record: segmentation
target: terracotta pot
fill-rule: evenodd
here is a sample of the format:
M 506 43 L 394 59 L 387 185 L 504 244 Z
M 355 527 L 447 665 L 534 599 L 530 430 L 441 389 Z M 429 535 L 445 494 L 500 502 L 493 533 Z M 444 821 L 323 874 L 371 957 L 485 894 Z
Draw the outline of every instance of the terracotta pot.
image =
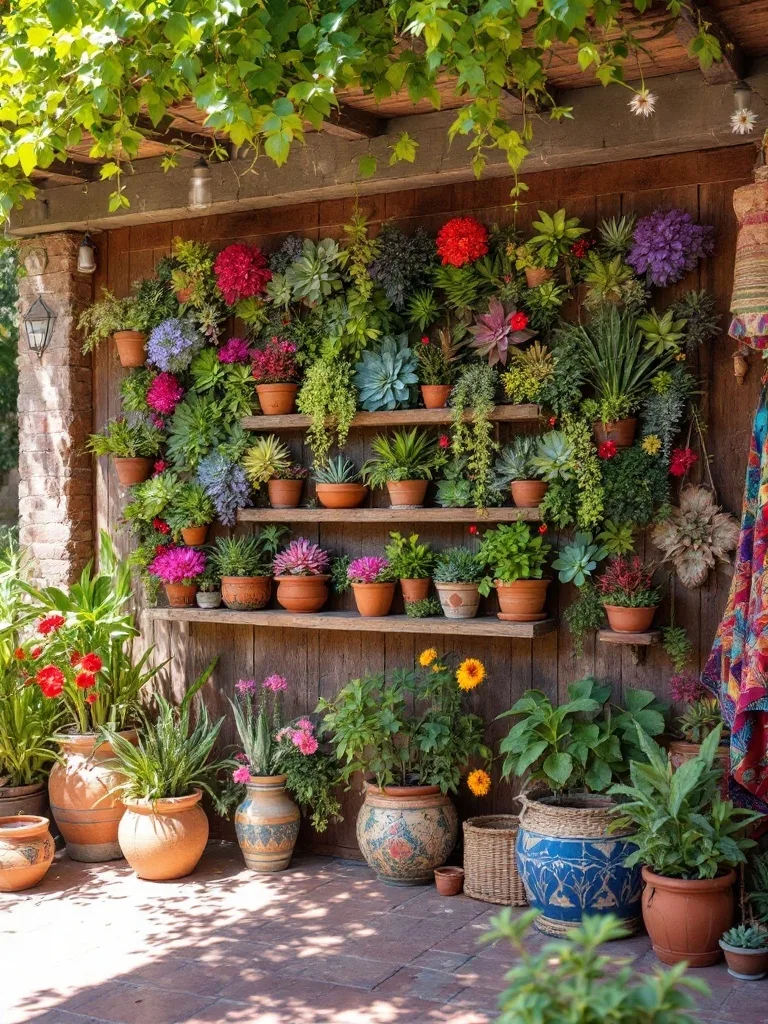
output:
M 404 600 L 407 603 L 411 603 L 426 599 L 429 595 L 431 580 L 428 578 L 408 578 L 399 580 Z
M 719 945 L 720 936 L 733 924 L 734 909 L 733 886 L 737 874 L 732 870 L 714 879 L 692 880 L 660 876 L 643 866 L 642 875 L 645 886 L 642 899 L 643 919 L 656 955 L 663 963 L 672 965 L 684 960 L 688 962 L 689 967 L 708 967 L 718 962 L 722 955 Z
M 302 613 L 310 613 L 319 611 L 327 601 L 328 595 L 327 581 L 331 579 L 329 575 L 313 575 L 311 576 L 289 576 L 275 577 L 278 583 L 277 598 L 278 603 L 288 611 Z
M 605 604 L 604 608 L 608 619 L 609 626 L 613 631 L 623 633 L 642 633 L 650 630 L 657 606 L 635 608 L 616 606 Z
M 118 841 L 118 825 L 124 811 L 124 802 L 111 791 L 126 780 L 124 775 L 106 763 L 114 759 L 114 753 L 109 743 L 105 742 L 96 747 L 97 734 L 59 734 L 55 737 L 61 748 L 64 762 L 56 762 L 51 771 L 48 785 L 51 811 L 66 843 L 68 855 L 74 860 L 88 862 L 99 862 L 123 858 Z M 124 738 L 135 744 L 137 740 L 136 731 L 130 730 L 121 732 Z
M 55 851 L 53 840 L 49 831 L 49 822 L 46 817 L 34 815 L 14 815 L 0 817 L 0 892 L 15 892 L 31 888 L 42 880 L 52 863 Z
M 387 481 L 387 488 L 392 508 L 421 508 L 424 504 L 427 488 L 427 480 L 413 480 L 409 481 Z
M 175 584 L 165 583 L 165 588 L 166 594 L 170 607 L 181 608 L 193 607 L 195 604 L 195 597 L 198 589 L 197 584 L 183 584 L 179 583 Z
M 529 288 L 539 287 L 553 278 L 553 271 L 548 268 L 526 267 L 525 270 L 526 283 Z
M 477 615 L 480 597 L 477 583 L 445 583 L 435 581 L 435 586 L 445 617 L 455 619 L 473 618 Z
M 360 506 L 365 499 L 368 489 L 365 485 L 358 483 L 348 483 L 338 484 L 316 483 L 316 493 L 318 500 L 324 507 L 333 509 L 338 508 L 355 508 Z
M 547 491 L 549 486 L 547 482 L 536 480 L 517 480 L 510 483 L 510 488 L 513 501 L 517 507 L 530 508 L 537 507 L 540 503 Z
M 729 945 L 721 939 L 719 945 L 724 952 L 729 974 L 739 980 L 754 981 L 763 979 L 768 973 L 768 949 L 746 949 Z
M 299 832 L 300 818 L 299 808 L 285 791 L 286 775 L 253 777 L 246 785 L 246 796 L 237 809 L 235 815 L 235 825 L 238 842 L 248 868 L 260 873 L 283 871 L 289 866 Z
M 153 469 L 153 460 L 145 457 L 121 458 L 115 457 L 113 461 L 119 483 L 124 486 L 131 486 L 147 481 Z
M 430 409 L 438 409 L 446 407 L 452 389 L 452 385 L 421 385 L 420 389 L 425 408 Z
M 271 577 L 244 577 L 222 576 L 221 581 L 221 596 L 226 607 L 236 610 L 256 610 L 264 608 L 269 602 L 271 596 L 272 582 Z
M 10 817 L 20 815 L 29 815 L 47 818 L 50 812 L 49 807 L 46 783 L 40 782 L 27 785 L 17 786 L 4 786 L 0 788 L 0 817 Z
M 301 497 L 304 481 L 291 479 L 286 480 L 272 479 L 268 481 L 268 494 L 271 507 L 277 509 L 286 509 L 298 507 Z
M 209 834 L 208 818 L 200 805 L 202 792 L 196 789 L 191 795 L 154 800 L 125 799 L 125 811 L 119 823 L 118 838 L 121 849 L 129 865 L 140 878 L 160 881 L 184 877 L 194 870 L 204 850 Z
M 201 546 L 205 544 L 209 528 L 207 524 L 203 526 L 181 528 L 182 539 L 185 545 L 194 547 Z
M 669 743 L 668 750 L 668 758 L 674 770 L 680 768 L 682 764 L 696 757 L 700 751 L 700 744 L 684 741 L 674 740 Z M 715 763 L 721 767 L 723 773 L 720 783 L 720 792 L 723 799 L 728 800 L 730 761 L 730 747 L 721 743 L 715 755 Z
M 279 384 L 256 384 L 256 390 L 263 415 L 284 415 L 293 414 L 295 407 L 295 401 L 298 389 L 298 384 L 283 383 Z
M 423 885 L 433 882 L 435 868 L 444 864 L 455 844 L 458 830 L 457 814 L 449 797 L 442 794 L 438 786 L 386 787 L 382 792 L 375 783 L 365 782 L 365 798 L 357 818 L 357 840 L 364 858 L 380 880 L 391 885 Z
M 434 873 L 436 888 L 439 895 L 448 897 L 458 895 L 462 890 L 464 882 L 465 869 L 455 866 L 443 866 L 435 869 Z
M 196 602 L 199 608 L 212 610 L 220 607 L 222 602 L 222 595 L 220 591 L 199 591 L 195 596 Z
M 127 368 L 137 368 L 145 365 L 147 357 L 146 349 L 147 335 L 138 331 L 127 330 L 113 333 L 113 337 L 117 350 L 121 366 Z
M 547 589 L 550 581 L 546 579 L 523 579 L 510 583 L 504 583 L 498 580 L 494 581 L 501 610 L 497 617 L 507 621 L 527 622 L 540 620 L 545 617 L 544 607 Z
M 388 615 L 394 598 L 395 583 L 375 582 L 373 583 L 352 583 L 352 587 L 359 614 L 364 617 L 378 617 Z
M 616 421 L 610 421 L 606 423 L 599 422 L 593 423 L 593 431 L 598 444 L 608 441 L 613 441 L 618 448 L 628 448 L 632 446 L 635 435 L 637 422 L 636 418 L 627 418 Z

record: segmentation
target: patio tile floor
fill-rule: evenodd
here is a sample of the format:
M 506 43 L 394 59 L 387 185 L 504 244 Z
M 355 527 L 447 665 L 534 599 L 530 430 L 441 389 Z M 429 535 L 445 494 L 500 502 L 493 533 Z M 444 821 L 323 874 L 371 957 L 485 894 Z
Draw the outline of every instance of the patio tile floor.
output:
M 26 893 L 0 896 L 0 1022 L 7 1024 L 394 1024 L 491 1024 L 512 954 L 504 945 L 479 946 L 477 940 L 498 908 L 465 897 L 439 898 L 433 888 L 399 889 L 378 884 L 364 864 L 317 857 L 297 857 L 289 872 L 259 877 L 245 869 L 236 846 L 212 844 L 192 877 L 169 883 L 148 883 L 135 878 L 123 861 L 99 865 L 77 864 L 60 853 L 42 886 Z M 768 983 L 745 983 L 731 979 L 722 965 L 694 973 L 710 983 L 711 995 L 700 1002 L 701 1024 L 768 1024 Z M 634 955 L 641 970 L 651 970 L 656 963 L 646 938 L 637 937 L 611 946 L 618 956 Z M 538 945 L 547 940 L 536 934 L 531 941 Z

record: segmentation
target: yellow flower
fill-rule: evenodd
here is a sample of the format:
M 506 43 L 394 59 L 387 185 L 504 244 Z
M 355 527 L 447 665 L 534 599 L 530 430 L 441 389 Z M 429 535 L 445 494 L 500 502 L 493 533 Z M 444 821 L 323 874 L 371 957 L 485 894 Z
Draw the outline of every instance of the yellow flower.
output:
M 467 785 L 473 795 L 479 797 L 483 797 L 487 795 L 491 787 L 491 779 L 487 772 L 481 769 L 478 769 L 471 772 L 467 778 Z
M 482 662 L 477 659 L 471 658 L 466 658 L 459 666 L 456 673 L 456 676 L 459 687 L 463 690 L 470 690 L 474 688 L 482 682 L 486 675 L 486 670 Z
M 419 656 L 419 664 L 423 667 L 427 667 L 432 664 L 438 656 L 437 651 L 433 648 L 423 650 Z
M 646 454 L 653 455 L 658 454 L 662 447 L 662 443 L 658 435 L 652 434 L 647 436 L 643 439 L 641 447 Z

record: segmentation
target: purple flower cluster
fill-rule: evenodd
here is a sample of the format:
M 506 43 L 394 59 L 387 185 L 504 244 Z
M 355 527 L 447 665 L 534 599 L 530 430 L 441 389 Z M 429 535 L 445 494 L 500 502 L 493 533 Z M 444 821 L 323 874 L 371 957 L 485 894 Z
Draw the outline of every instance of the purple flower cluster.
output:
M 250 361 L 250 351 L 248 343 L 245 339 L 237 337 L 232 337 L 219 349 L 218 354 L 219 362 L 228 364 L 235 363 L 246 363 Z
M 689 214 L 679 209 L 658 210 L 639 220 L 635 228 L 632 248 L 627 257 L 627 263 L 639 274 L 646 274 L 650 283 L 659 286 L 665 286 L 681 280 L 687 272 L 695 269 L 699 260 L 711 254 L 714 248 L 714 230 L 712 226 L 695 224 Z
M 250 495 L 251 490 L 244 471 L 241 466 L 215 451 L 201 459 L 198 468 L 197 479 L 213 502 L 219 519 L 222 524 L 231 526 L 235 523 L 237 510 L 251 505 Z
M 350 562 L 347 571 L 347 576 L 351 583 L 363 584 L 381 582 L 380 576 L 389 568 L 390 563 L 386 558 L 379 556 L 364 556 Z
M 205 571 L 206 564 L 206 555 L 198 549 L 187 547 L 168 547 L 155 557 L 149 567 L 149 572 L 167 584 L 190 584 Z
M 147 343 L 148 361 L 162 371 L 170 373 L 179 373 L 187 369 L 195 354 L 204 346 L 205 338 L 189 320 L 169 319 L 164 321 L 152 330 Z
M 305 576 L 322 574 L 328 566 L 329 556 L 320 546 L 302 537 L 290 542 L 284 550 L 278 554 L 274 560 L 273 569 L 275 576 L 294 575 Z

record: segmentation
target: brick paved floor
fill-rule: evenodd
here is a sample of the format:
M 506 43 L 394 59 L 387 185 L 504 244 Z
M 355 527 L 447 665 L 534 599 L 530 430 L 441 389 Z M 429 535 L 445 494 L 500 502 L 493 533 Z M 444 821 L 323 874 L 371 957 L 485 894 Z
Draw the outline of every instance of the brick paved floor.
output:
M 195 874 L 179 882 L 151 883 L 137 880 L 123 862 L 92 866 L 73 863 L 60 854 L 41 888 L 23 894 L 0 896 L 0 1021 L 4 1024 L 177 1024 L 219 1024 L 486 1024 L 495 1018 L 496 999 L 511 958 L 506 946 L 478 946 L 477 939 L 496 909 L 465 897 L 439 898 L 434 889 L 401 889 L 380 885 L 362 863 L 298 856 L 288 873 L 258 877 L 245 869 L 236 846 L 210 846 Z M 734 982 L 722 966 L 695 973 L 710 983 L 713 994 L 701 1004 L 700 1020 L 709 1024 L 760 1024 L 768 1021 L 768 983 Z M 617 955 L 635 955 L 644 970 L 656 962 L 644 936 L 611 945 Z

